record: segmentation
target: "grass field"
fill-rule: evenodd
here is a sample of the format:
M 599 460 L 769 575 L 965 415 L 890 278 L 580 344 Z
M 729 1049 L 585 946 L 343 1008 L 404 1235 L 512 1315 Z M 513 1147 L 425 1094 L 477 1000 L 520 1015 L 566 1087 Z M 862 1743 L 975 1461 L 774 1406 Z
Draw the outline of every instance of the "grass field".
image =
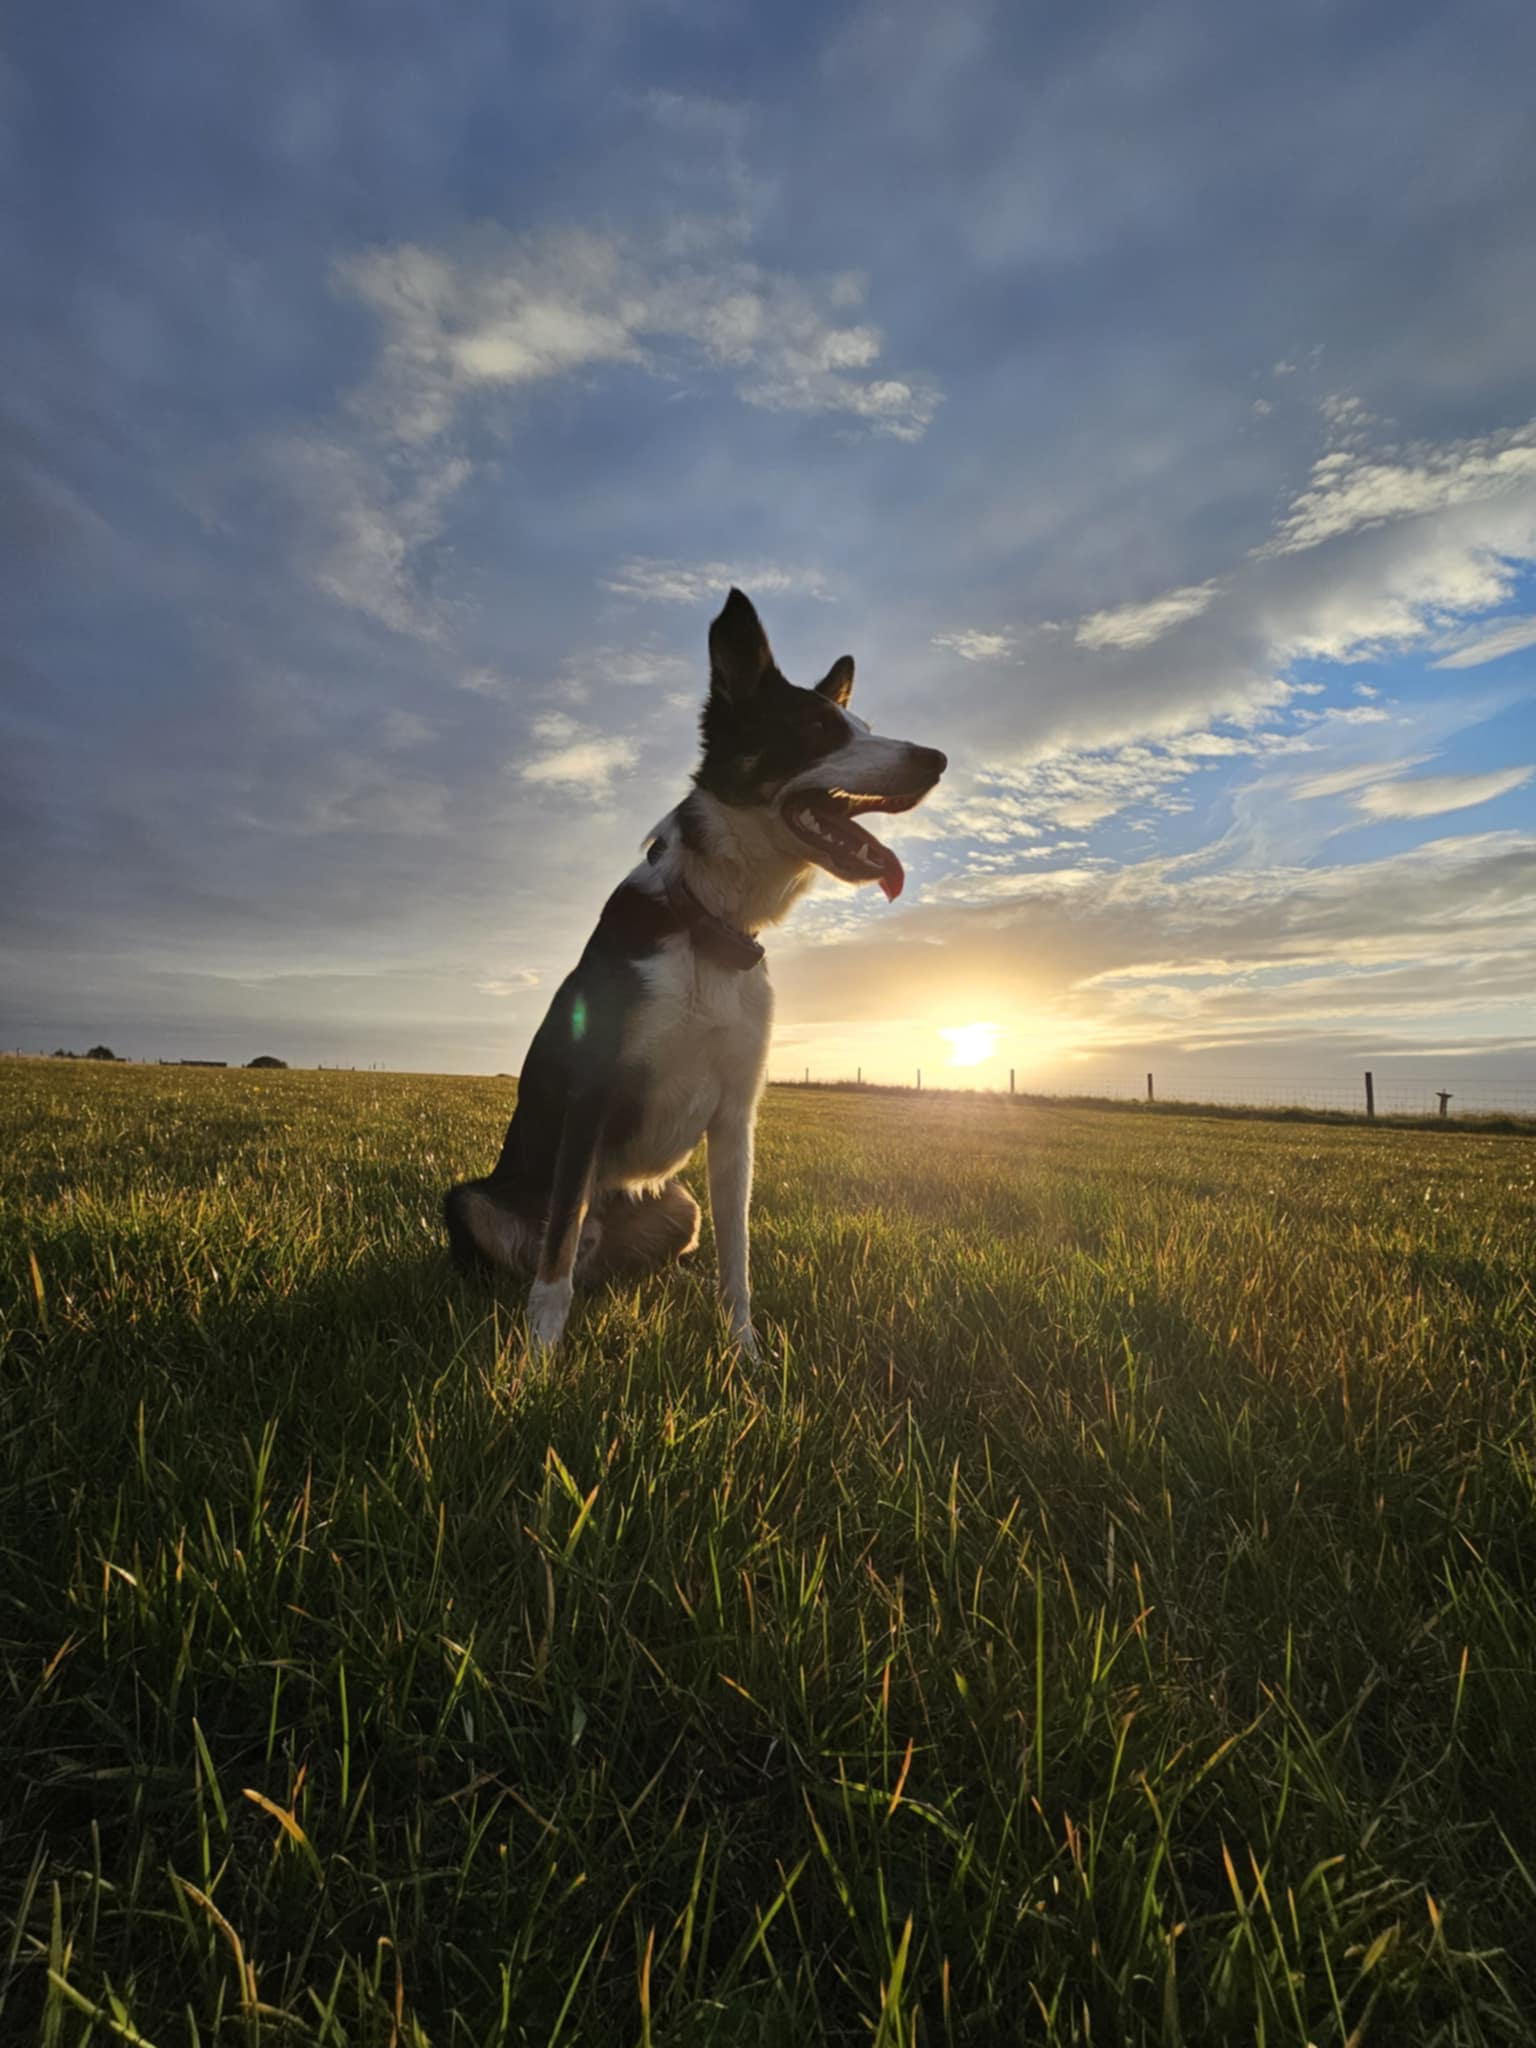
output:
M 765 1362 L 749 1369 L 720 1346 L 708 1238 L 696 1270 L 588 1304 L 553 1364 L 524 1358 L 517 1307 L 452 1279 L 437 1242 L 440 1188 L 494 1156 L 510 1084 L 325 1073 L 224 1074 L 14 1063 L 0 1068 L 0 2040 L 22 2042 L 604 2043 L 1503 2043 L 1536 2040 L 1536 1145 L 1527 1140 L 1017 1108 L 996 1100 L 771 1092 L 762 1121 L 754 1251 Z

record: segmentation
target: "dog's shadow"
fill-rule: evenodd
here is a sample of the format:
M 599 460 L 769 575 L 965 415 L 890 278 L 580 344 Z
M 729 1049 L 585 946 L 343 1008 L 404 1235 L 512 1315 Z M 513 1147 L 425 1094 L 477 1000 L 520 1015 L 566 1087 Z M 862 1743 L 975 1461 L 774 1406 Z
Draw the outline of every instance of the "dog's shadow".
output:
M 54 1217 L 56 1228 L 37 1239 L 39 1309 L 23 1261 L 8 1345 L 46 1415 L 56 1417 L 79 1469 L 120 1469 L 127 1446 L 174 1466 L 179 1487 L 217 1503 L 249 1489 L 249 1463 L 269 1435 L 276 1467 L 290 1480 L 392 1467 L 412 1431 L 487 1446 L 511 1428 L 544 1444 L 595 1427 L 630 1395 L 706 1400 L 734 1367 L 716 1302 L 712 1248 L 651 1273 L 578 1289 L 566 1335 L 552 1352 L 532 1344 L 525 1311 L 528 1283 L 515 1275 L 459 1271 L 424 1215 L 420 1231 L 404 1218 L 358 1247 L 324 1233 L 305 1245 L 201 1241 L 185 1233 L 132 1246 L 118 1236 L 109 1244 L 85 1217 Z

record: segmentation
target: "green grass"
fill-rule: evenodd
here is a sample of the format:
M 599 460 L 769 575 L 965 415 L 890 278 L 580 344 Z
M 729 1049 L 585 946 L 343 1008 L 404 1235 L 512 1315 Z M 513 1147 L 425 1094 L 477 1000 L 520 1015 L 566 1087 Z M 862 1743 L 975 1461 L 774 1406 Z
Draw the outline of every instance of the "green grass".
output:
M 747 1368 L 720 1344 L 708 1240 L 697 1269 L 587 1304 L 554 1363 L 525 1358 L 518 1305 L 453 1280 L 438 1246 L 440 1188 L 494 1156 L 509 1084 L 336 1074 L 205 1073 L 0 1065 L 0 2038 L 8 2042 L 575 2044 L 1498 2043 L 1536 2040 L 1536 1314 L 1536 1148 L 1517 1139 L 1119 1115 L 936 1098 L 772 1092 L 762 1121 L 754 1245 L 763 1364 Z

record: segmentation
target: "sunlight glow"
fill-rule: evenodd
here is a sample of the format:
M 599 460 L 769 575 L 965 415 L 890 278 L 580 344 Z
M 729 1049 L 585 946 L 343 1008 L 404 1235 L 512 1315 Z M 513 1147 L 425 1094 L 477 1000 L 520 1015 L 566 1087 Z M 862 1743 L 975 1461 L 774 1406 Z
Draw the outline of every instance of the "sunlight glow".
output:
M 950 1046 L 950 1065 L 966 1067 L 977 1065 L 992 1057 L 996 1050 L 1000 1035 L 999 1027 L 992 1022 L 978 1022 L 965 1025 L 945 1028 L 939 1034 Z

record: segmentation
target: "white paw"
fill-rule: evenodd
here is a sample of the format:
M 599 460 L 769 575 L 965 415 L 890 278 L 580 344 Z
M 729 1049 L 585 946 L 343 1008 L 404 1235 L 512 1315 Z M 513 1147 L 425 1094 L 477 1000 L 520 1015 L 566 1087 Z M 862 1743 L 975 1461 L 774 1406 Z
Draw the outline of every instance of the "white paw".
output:
M 755 1360 L 760 1356 L 760 1349 L 751 1321 L 747 1320 L 739 1322 L 733 1319 L 730 1331 L 730 1341 L 745 1357 Z
M 571 1280 L 567 1279 L 548 1283 L 535 1282 L 530 1291 L 528 1303 L 528 1317 L 530 1333 L 535 1344 L 542 1349 L 551 1350 L 557 1345 L 566 1325 L 571 1305 L 573 1290 Z

